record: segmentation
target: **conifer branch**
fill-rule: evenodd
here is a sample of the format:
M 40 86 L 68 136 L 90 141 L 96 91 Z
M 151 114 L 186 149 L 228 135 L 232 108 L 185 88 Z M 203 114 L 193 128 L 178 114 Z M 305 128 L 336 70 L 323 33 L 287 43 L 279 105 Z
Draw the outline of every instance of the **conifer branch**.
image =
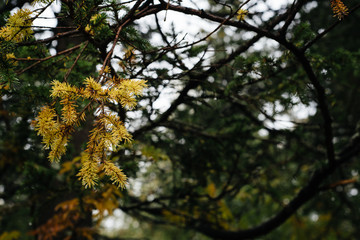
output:
M 80 45 L 75 46 L 60 52 L 55 55 L 46 57 L 42 59 L 41 59 L 29 66 L 22 70 L 18 72 L 17 71 L 17 75 L 21 75 L 22 74 L 28 70 L 34 67 L 43 62 L 53 58 L 57 57 L 61 55 L 70 53 L 81 47 L 82 44 L 78 44 Z

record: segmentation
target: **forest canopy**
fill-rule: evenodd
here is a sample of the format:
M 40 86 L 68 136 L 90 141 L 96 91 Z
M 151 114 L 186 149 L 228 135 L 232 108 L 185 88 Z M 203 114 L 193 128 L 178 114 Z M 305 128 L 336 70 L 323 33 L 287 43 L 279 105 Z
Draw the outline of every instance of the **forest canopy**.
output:
M 8 0 L 0 5 L 0 240 L 27 239 L 252 239 L 356 239 L 360 233 L 357 225 L 360 219 L 359 181 L 360 117 L 359 49 L 360 39 L 357 23 L 360 4 L 354 1 L 328 0 L 259 1 L 175 0 Z

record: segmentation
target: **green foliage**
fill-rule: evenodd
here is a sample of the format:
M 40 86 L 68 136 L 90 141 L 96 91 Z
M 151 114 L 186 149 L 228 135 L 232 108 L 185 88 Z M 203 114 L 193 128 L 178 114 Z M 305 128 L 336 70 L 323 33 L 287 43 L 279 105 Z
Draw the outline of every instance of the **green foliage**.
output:
M 141 35 L 138 30 L 131 26 L 124 28 L 124 30 L 120 33 L 121 35 L 120 36 L 123 42 L 131 46 L 132 46 L 141 51 L 148 51 L 152 49 L 151 45 L 148 40 L 142 36 Z
M 315 34 L 311 28 L 311 26 L 309 22 L 303 22 L 295 27 L 293 31 L 293 37 L 295 45 L 301 47 L 303 46 L 315 37 Z
M 20 234 L 18 231 L 12 231 L 10 232 L 5 232 L 0 235 L 0 239 L 3 240 L 14 240 L 19 238 Z

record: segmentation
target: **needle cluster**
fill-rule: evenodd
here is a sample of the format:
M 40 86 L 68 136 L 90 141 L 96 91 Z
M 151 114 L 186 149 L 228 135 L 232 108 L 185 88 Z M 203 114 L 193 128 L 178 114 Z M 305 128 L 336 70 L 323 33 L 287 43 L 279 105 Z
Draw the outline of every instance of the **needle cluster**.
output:
M 248 11 L 248 10 L 243 9 L 239 9 L 237 12 L 236 18 L 240 21 L 244 21 L 246 16 L 247 16 L 249 12 Z
M 12 14 L 7 21 L 6 26 L 2 27 L 0 30 L 0 38 L 1 38 L 7 41 L 13 41 L 17 43 L 25 40 L 29 37 L 30 37 L 33 32 L 31 28 L 32 23 L 33 21 L 31 17 L 32 11 L 28 9 L 19 9 L 16 13 Z
M 122 142 L 129 142 L 132 140 L 123 123 L 117 114 L 109 110 L 106 104 L 110 103 L 115 104 L 120 104 L 125 108 L 133 108 L 136 104 L 136 97 L 142 93 L 142 89 L 146 86 L 145 81 L 141 80 L 121 79 L 116 77 L 110 78 L 102 84 L 91 77 L 84 79 L 84 87 L 80 87 L 73 86 L 66 82 L 62 82 L 55 80 L 52 83 L 51 97 L 55 100 L 59 100 L 61 106 L 61 114 L 57 113 L 54 107 L 46 106 L 42 108 L 36 120 L 35 126 L 38 134 L 42 136 L 45 148 L 50 149 L 49 157 L 50 161 L 59 161 L 66 151 L 66 146 L 76 126 L 80 125 L 80 122 L 85 120 L 85 113 L 91 104 L 97 104 L 95 112 L 96 117 L 93 128 L 90 132 L 87 147 L 82 156 L 82 167 L 78 175 L 80 179 L 85 187 L 91 187 L 95 186 L 101 172 L 110 177 L 112 182 L 119 187 L 124 188 L 126 181 L 126 177 L 121 170 L 113 163 L 108 160 L 110 153 L 117 150 Z M 79 112 L 78 106 L 80 101 L 89 101 L 90 104 Z
M 336 17 L 340 20 L 344 18 L 347 14 L 348 16 L 349 11 L 346 5 L 340 0 L 331 0 L 331 7 L 333 11 L 334 15 L 334 17 Z

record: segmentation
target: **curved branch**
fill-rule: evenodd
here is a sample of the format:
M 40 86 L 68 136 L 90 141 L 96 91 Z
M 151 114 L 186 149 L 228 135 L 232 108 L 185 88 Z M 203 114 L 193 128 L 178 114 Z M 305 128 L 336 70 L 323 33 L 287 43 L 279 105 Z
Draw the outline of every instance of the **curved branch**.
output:
M 146 126 L 140 128 L 132 133 L 133 137 L 135 138 L 139 135 L 144 132 L 152 129 L 158 126 L 163 122 L 167 120 L 170 115 L 174 112 L 181 103 L 183 103 L 187 95 L 190 90 L 195 88 L 202 82 L 204 82 L 209 75 L 217 71 L 221 67 L 231 61 L 237 56 L 241 53 L 247 50 L 257 41 L 263 37 L 259 35 L 257 35 L 250 40 L 244 45 L 240 47 L 226 58 L 220 60 L 211 65 L 209 69 L 202 73 L 196 74 L 190 71 L 189 70 L 188 75 L 190 80 L 181 91 L 177 99 L 173 101 L 173 102 L 169 108 L 155 120 Z
M 287 42 L 283 42 L 283 45 L 287 47 L 296 57 L 301 64 L 307 75 L 311 83 L 314 87 L 317 95 L 318 104 L 323 120 L 325 143 L 327 151 L 327 158 L 330 165 L 335 163 L 335 153 L 333 141 L 332 120 L 330 112 L 327 105 L 325 91 L 323 87 L 318 80 L 309 61 L 306 57 L 304 53 L 293 45 Z
M 281 38 L 272 34 L 266 30 L 259 29 L 248 24 L 237 21 L 233 21 L 229 19 L 206 13 L 202 10 L 198 10 L 169 4 L 169 9 L 191 15 L 195 15 L 205 19 L 220 23 L 224 23 L 224 25 L 229 25 L 238 27 L 258 33 L 258 34 L 248 41 L 245 45 L 241 46 L 233 52 L 227 57 L 220 60 L 212 64 L 210 68 L 202 73 L 196 75 L 191 72 L 187 72 L 190 80 L 180 93 L 179 97 L 175 100 L 167 110 L 154 121 L 147 125 L 133 132 L 133 137 L 135 138 L 141 133 L 152 129 L 156 127 L 170 116 L 184 100 L 187 95 L 188 91 L 196 87 L 210 75 L 218 70 L 219 68 L 235 59 L 238 55 L 246 51 L 255 43 L 263 37 L 268 37 L 280 42 Z M 138 19 L 147 15 L 153 14 L 166 9 L 167 5 L 166 3 L 149 6 L 145 8 L 134 17 Z M 286 13 L 277 17 L 271 21 L 267 28 L 270 29 L 276 26 L 280 22 L 286 19 Z
M 328 177 L 341 165 L 348 161 L 360 152 L 360 133 L 358 132 L 354 134 L 354 135 L 348 145 L 339 155 L 334 163 L 314 172 L 314 173 L 307 185 L 303 187 L 296 197 L 276 215 L 272 218 L 261 224 L 253 228 L 247 230 L 233 231 L 228 231 L 213 229 L 209 226 L 201 225 L 193 226 L 193 228 L 211 237 L 219 239 L 228 239 L 226 240 L 253 238 L 264 235 L 270 232 L 281 225 L 302 206 L 311 199 L 315 197 L 322 190 L 321 183 Z
M 76 50 L 82 46 L 82 42 L 81 44 L 75 46 L 71 48 L 65 50 L 56 54 L 57 55 L 49 56 L 39 60 L 31 65 L 22 70 L 18 72 L 17 71 L 17 75 L 21 75 L 22 74 L 26 71 L 34 67 L 42 62 L 43 62 L 50 59 L 64 54 L 71 53 Z
M 52 42 L 50 41 L 56 40 L 69 36 L 79 33 L 81 32 L 78 30 L 72 30 L 67 32 L 62 32 L 55 35 L 55 36 L 40 40 L 35 41 L 23 42 L 16 44 L 19 46 L 27 46 L 34 45 L 38 44 Z

